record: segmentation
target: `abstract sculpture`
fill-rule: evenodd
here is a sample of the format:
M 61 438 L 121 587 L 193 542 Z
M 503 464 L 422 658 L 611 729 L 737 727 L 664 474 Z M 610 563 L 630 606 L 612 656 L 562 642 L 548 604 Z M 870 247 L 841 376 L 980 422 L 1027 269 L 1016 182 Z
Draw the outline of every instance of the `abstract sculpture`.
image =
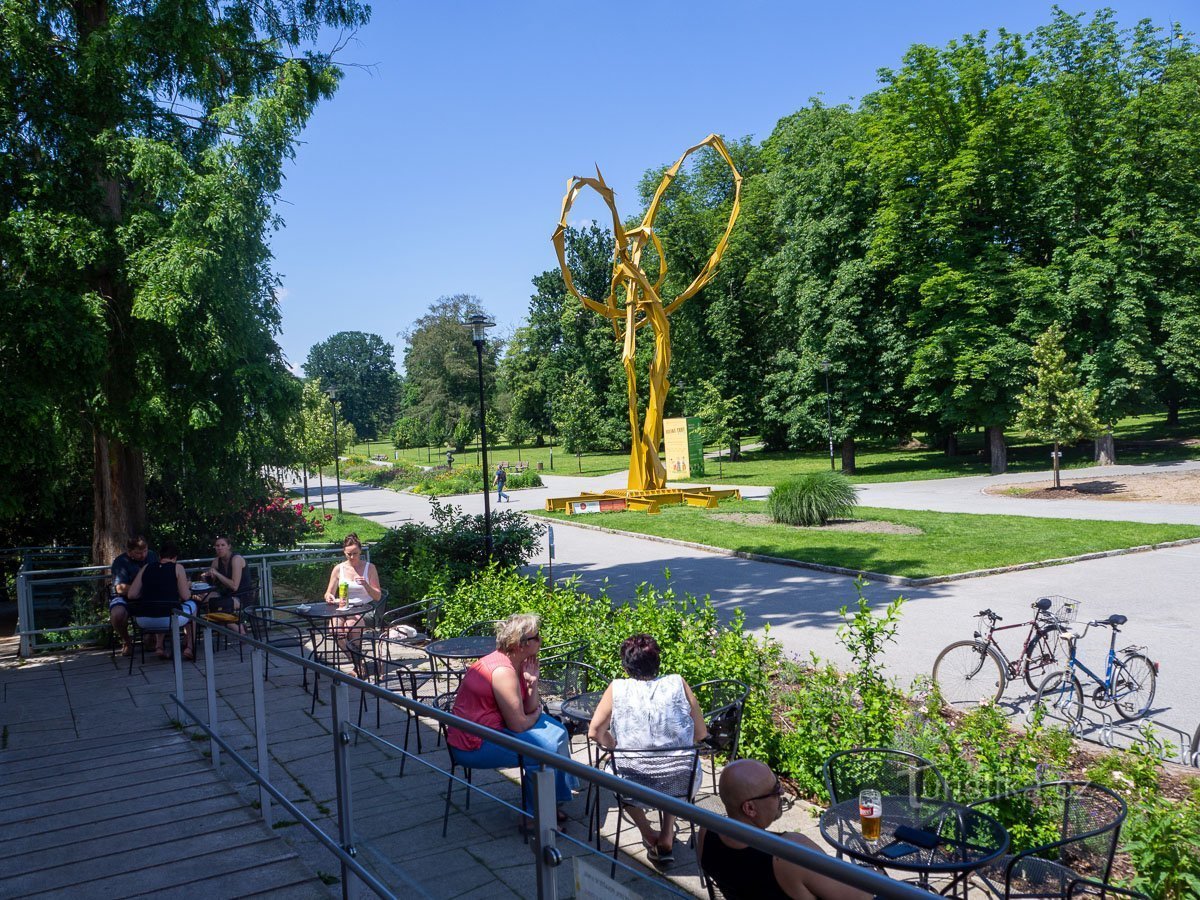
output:
M 627 376 L 628 408 L 632 439 L 627 488 L 632 491 L 661 490 L 666 486 L 666 470 L 657 453 L 663 434 L 663 412 L 669 385 L 667 378 L 671 357 L 669 316 L 710 281 L 723 254 L 740 209 L 742 179 L 721 139 L 715 133 L 689 149 L 666 171 L 638 228 L 626 231 L 616 209 L 613 193 L 597 169 L 596 178 L 571 177 L 563 200 L 561 216 L 552 238 L 567 289 L 588 308 L 611 320 L 617 342 L 622 344 L 622 362 Z M 689 155 L 706 145 L 716 151 L 731 169 L 735 189 L 731 212 L 723 235 L 702 270 L 680 294 L 664 306 L 658 292 L 667 274 L 667 259 L 653 226 L 663 196 Z M 602 303 L 582 295 L 576 288 L 566 262 L 565 237 L 568 215 L 578 194 L 586 186 L 596 191 L 611 211 L 615 241 L 613 272 L 608 296 Z M 649 400 L 644 421 L 639 428 L 635 358 L 637 331 L 648 323 L 654 331 L 654 352 L 649 369 Z M 641 267 L 642 253 L 652 243 L 659 258 L 659 274 L 653 285 Z M 618 303 L 617 290 L 623 288 L 624 298 Z

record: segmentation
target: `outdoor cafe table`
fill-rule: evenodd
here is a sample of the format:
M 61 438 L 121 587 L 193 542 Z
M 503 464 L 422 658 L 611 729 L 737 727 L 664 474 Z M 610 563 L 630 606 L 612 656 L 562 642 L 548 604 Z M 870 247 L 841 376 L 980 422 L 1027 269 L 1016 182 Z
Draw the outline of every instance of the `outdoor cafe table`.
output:
M 373 603 L 351 603 L 345 606 L 327 602 L 278 607 L 281 610 L 302 617 L 308 621 L 313 643 L 314 654 L 319 654 L 326 658 L 317 660 L 339 668 L 343 660 L 341 646 L 335 641 L 332 655 L 327 654 L 323 649 L 317 650 L 318 638 L 323 646 L 329 639 L 329 626 L 334 620 L 365 615 L 369 613 L 373 607 Z
M 857 860 L 889 869 L 917 873 L 919 885 L 928 888 L 930 876 L 946 876 L 952 879 L 941 891 L 942 895 L 964 883 L 972 871 L 983 867 L 1003 854 L 1009 847 L 1009 836 L 1005 828 L 995 819 L 982 811 L 950 801 L 884 795 L 880 840 L 869 845 L 863 838 L 859 821 L 859 806 L 857 797 L 833 805 L 822 814 L 819 827 L 822 837 L 837 850 Z M 920 847 L 917 841 L 898 839 L 894 833 L 901 825 L 916 829 L 937 842 L 933 848 Z M 911 847 L 909 851 L 897 856 L 884 855 L 892 845 Z
M 450 689 L 450 680 L 454 672 L 451 663 L 455 661 L 475 660 L 487 655 L 496 650 L 496 638 L 492 636 L 462 636 L 433 641 L 424 647 L 431 660 L 431 668 L 437 673 L 437 660 L 443 660 L 448 692 Z
M 600 691 L 585 693 L 566 698 L 562 702 L 560 710 L 561 717 L 585 726 L 589 725 L 604 692 Z

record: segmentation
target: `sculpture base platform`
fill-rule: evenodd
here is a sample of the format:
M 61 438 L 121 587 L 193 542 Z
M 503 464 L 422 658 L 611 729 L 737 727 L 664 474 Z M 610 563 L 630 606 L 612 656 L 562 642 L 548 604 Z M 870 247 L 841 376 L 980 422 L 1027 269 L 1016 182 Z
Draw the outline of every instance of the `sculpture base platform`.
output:
M 643 511 L 649 514 L 659 514 L 663 506 L 686 505 L 712 509 L 716 508 L 721 500 L 741 499 L 740 490 L 690 486 L 685 488 L 667 488 L 656 490 L 609 489 L 601 493 L 582 493 L 573 497 L 550 498 L 545 501 L 545 510 L 550 511 L 563 511 L 569 515 L 630 510 Z

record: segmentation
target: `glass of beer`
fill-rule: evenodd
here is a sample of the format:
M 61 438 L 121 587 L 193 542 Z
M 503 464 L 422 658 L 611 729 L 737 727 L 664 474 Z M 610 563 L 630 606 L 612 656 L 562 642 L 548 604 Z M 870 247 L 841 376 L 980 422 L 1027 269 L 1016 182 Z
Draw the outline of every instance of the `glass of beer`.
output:
M 349 584 L 345 581 L 341 581 L 338 586 L 337 596 L 340 602 L 339 605 L 344 605 L 348 597 Z
M 880 791 L 867 789 L 860 792 L 859 805 L 860 822 L 863 839 L 872 845 L 880 840 L 882 812 L 882 797 Z

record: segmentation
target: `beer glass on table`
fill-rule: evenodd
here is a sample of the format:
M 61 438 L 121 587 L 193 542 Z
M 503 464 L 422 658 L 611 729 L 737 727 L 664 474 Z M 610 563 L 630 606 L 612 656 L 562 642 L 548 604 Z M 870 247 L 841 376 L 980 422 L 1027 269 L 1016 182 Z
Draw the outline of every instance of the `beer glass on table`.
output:
M 882 812 L 882 796 L 878 790 L 863 790 L 859 796 L 859 807 L 860 823 L 863 839 L 872 845 L 880 841 Z

